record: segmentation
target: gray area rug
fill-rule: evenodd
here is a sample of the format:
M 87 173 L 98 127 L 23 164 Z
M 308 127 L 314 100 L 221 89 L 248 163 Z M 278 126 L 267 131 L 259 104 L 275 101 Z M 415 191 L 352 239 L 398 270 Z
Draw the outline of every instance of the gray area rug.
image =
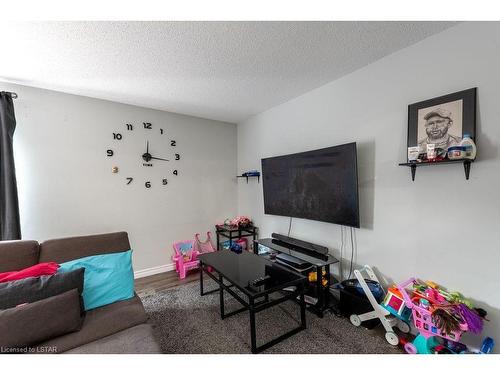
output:
M 150 321 L 154 326 L 155 334 L 164 353 L 198 353 L 202 354 L 215 353 L 224 354 L 239 353 L 250 354 L 250 338 L 249 315 L 246 311 L 221 320 L 218 293 L 200 296 L 198 283 L 194 282 L 185 285 L 141 297 Z M 328 313 L 322 319 L 307 311 L 307 329 L 264 351 L 263 353 L 304 354 L 381 353 L 394 354 L 403 353 L 400 349 L 392 347 L 384 339 L 384 331 L 379 329 L 369 330 L 359 327 L 354 327 L 348 320 Z M 299 319 L 299 306 L 291 301 L 281 304 L 256 314 L 257 345 L 261 345 L 298 325 Z M 225 313 L 238 309 L 242 306 L 225 292 Z M 205 291 L 215 289 L 215 283 L 206 281 Z

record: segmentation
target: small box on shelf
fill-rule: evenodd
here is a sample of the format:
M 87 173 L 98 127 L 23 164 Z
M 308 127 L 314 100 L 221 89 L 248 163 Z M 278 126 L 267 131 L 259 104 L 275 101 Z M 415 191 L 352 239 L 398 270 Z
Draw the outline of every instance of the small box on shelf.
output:
M 260 182 L 260 172 L 256 170 L 251 170 L 246 172 L 245 172 L 240 175 L 236 176 L 238 178 L 246 178 L 247 184 L 250 177 L 257 177 L 258 183 Z

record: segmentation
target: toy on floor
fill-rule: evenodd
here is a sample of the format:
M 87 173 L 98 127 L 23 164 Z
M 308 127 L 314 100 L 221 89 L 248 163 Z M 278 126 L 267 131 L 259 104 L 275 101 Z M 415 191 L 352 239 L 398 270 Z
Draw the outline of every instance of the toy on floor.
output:
M 381 304 L 381 305 L 393 315 L 397 317 L 406 322 L 409 322 L 411 313 L 411 309 L 407 308 L 404 302 L 403 296 L 397 288 L 396 286 L 391 286 L 393 287 L 389 287 L 384 299 Z
M 242 250 L 245 251 L 247 250 L 250 251 L 248 246 L 248 242 L 246 238 L 240 238 L 235 241 L 240 247 L 241 245 Z
M 238 239 L 228 240 L 221 242 L 221 248 L 225 250 L 230 250 L 237 253 L 240 253 L 245 250 L 251 251 L 249 247 L 248 246 L 248 242 L 245 238 L 242 238 Z
M 438 342 L 433 348 L 431 353 L 438 354 L 489 354 L 493 349 L 494 345 L 494 341 L 491 337 L 486 337 L 483 341 L 480 350 L 472 350 L 462 343 L 458 342 L 455 342 L 444 339 L 442 343 Z M 418 353 L 420 354 L 420 350 Z
M 235 242 L 232 242 L 229 248 L 229 250 L 237 254 L 241 254 L 243 250 L 242 246 Z
M 388 343 L 395 346 L 399 343 L 399 336 L 394 332 L 393 327 L 397 326 L 403 333 L 407 333 L 411 330 L 407 320 L 404 319 L 404 314 L 391 316 L 391 312 L 378 303 L 372 291 L 373 287 L 369 287 L 363 275 L 363 272 L 367 274 L 368 279 L 378 284 L 382 293 L 385 293 L 378 279 L 370 266 L 366 265 L 361 269 L 353 271 L 358 282 L 373 308 L 373 310 L 363 314 L 359 315 L 354 314 L 350 316 L 350 320 L 353 325 L 358 326 L 364 321 L 375 319 L 379 319 L 386 331 L 385 337 Z
M 485 310 L 473 308 L 472 303 L 456 292 L 449 293 L 433 282 L 423 282 L 414 278 L 410 279 L 396 286 L 403 297 L 405 306 L 412 310 L 413 323 L 419 332 L 419 334 L 412 343 L 408 342 L 404 347 L 407 353 L 414 354 L 424 354 L 449 351 L 450 353 L 465 352 L 466 346 L 458 342 L 464 332 L 468 331 L 478 335 L 482 330 L 486 314 Z M 443 338 L 446 345 L 441 345 L 437 337 Z M 410 296 L 406 288 L 410 288 Z
M 199 238 L 199 233 L 195 234 L 195 239 L 193 240 L 178 241 L 173 244 L 174 252 L 172 259 L 175 264 L 175 269 L 178 274 L 180 279 L 184 279 L 189 270 L 197 269 L 199 266 L 199 262 L 197 258 L 199 254 L 216 251 L 211 241 L 210 232 L 207 232 L 207 240 L 203 243 Z

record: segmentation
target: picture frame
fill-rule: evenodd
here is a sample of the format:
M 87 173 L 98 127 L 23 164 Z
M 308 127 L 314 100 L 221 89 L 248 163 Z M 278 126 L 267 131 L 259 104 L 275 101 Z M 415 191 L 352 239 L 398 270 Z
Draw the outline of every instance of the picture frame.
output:
M 466 133 L 475 141 L 476 139 L 476 107 L 477 87 L 426 100 L 408 105 L 408 128 L 407 147 L 412 147 L 419 146 L 421 151 L 425 154 L 427 144 L 434 144 L 436 148 L 442 148 L 446 150 L 449 147 L 458 145 Z

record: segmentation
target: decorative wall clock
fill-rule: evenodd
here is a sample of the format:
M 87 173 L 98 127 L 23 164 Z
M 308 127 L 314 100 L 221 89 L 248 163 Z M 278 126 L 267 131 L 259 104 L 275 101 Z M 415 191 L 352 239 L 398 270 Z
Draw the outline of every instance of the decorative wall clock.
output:
M 156 185 L 167 186 L 170 176 L 179 176 L 179 171 L 176 163 L 181 159 L 181 155 L 176 151 L 177 145 L 176 140 L 168 138 L 166 131 L 162 128 L 156 128 L 150 122 L 145 122 L 140 126 L 136 126 L 143 131 L 139 131 L 133 124 L 129 123 L 125 124 L 124 132 L 118 131 L 112 133 L 112 139 L 115 147 L 106 149 L 106 154 L 108 158 L 114 158 L 120 155 L 128 154 L 135 152 L 142 168 L 158 168 L 165 173 L 161 178 L 148 178 L 141 182 L 147 190 Z M 123 139 L 129 137 L 139 137 L 143 139 L 144 149 L 139 152 L 128 150 L 122 143 Z M 129 185 L 135 182 L 133 174 L 125 177 L 124 184 Z M 119 169 L 115 166 L 112 170 L 113 173 L 117 173 Z

